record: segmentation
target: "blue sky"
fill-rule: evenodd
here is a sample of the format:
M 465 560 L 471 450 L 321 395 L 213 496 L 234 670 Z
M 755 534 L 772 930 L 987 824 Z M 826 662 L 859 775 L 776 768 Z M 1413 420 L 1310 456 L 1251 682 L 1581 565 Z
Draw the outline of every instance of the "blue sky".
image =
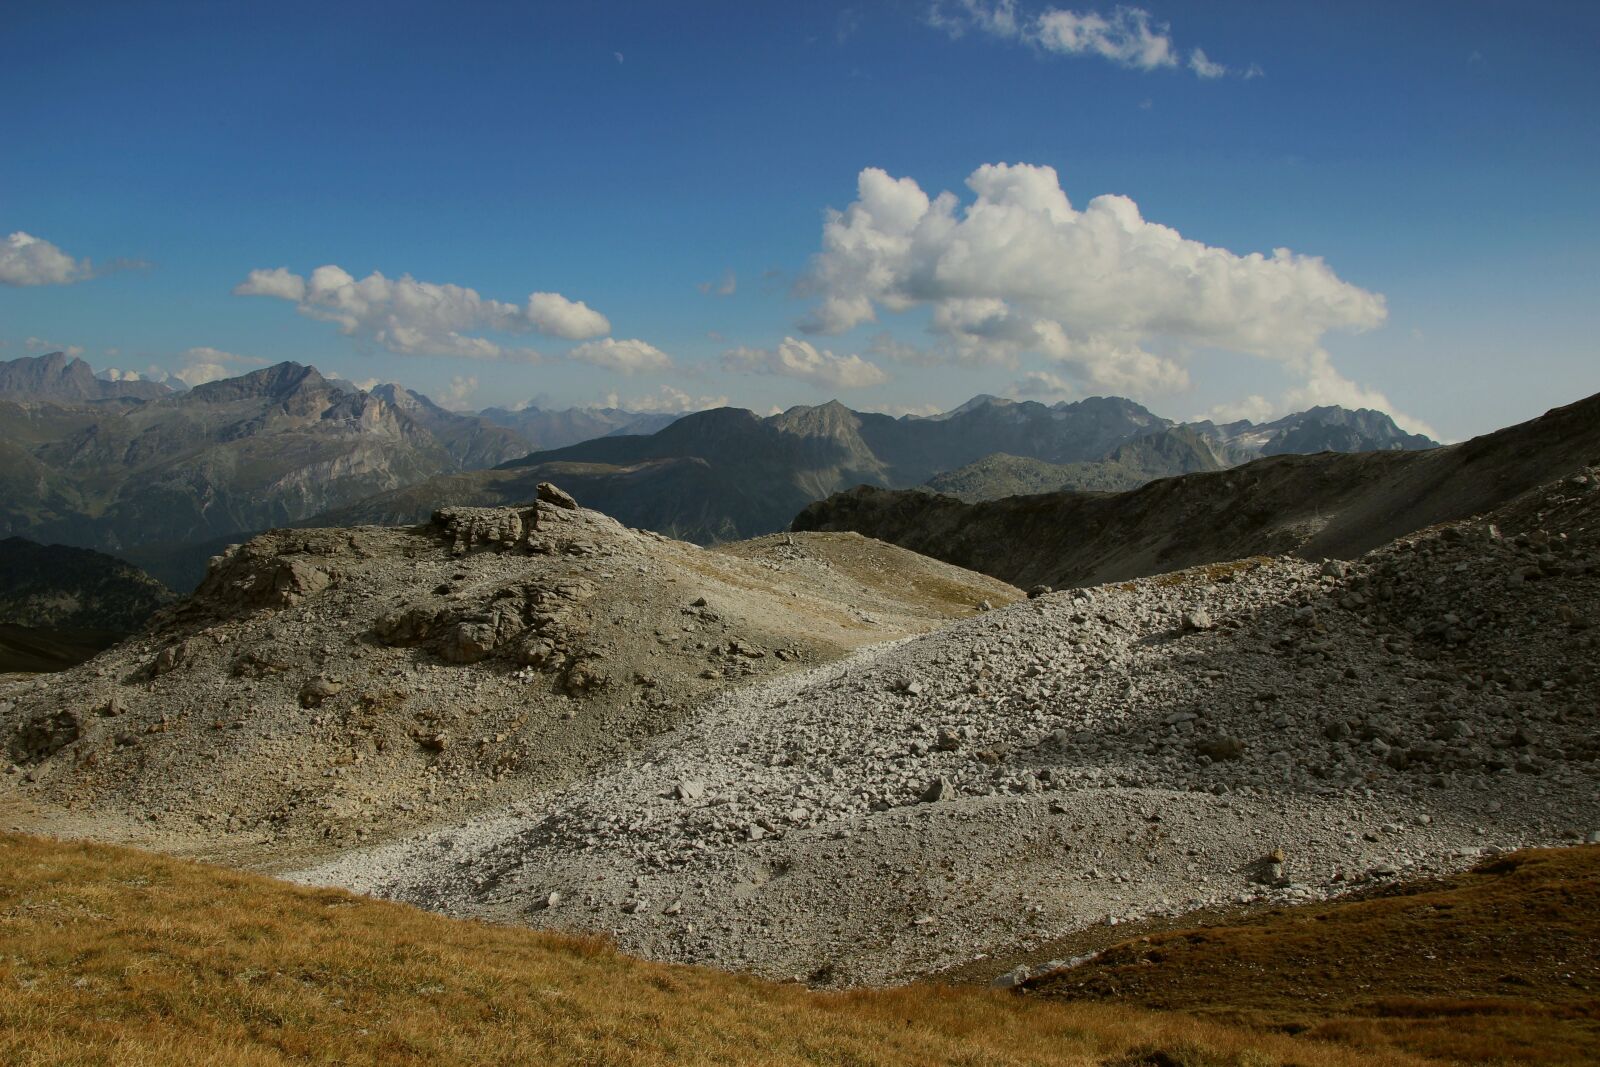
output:
M 1600 189 L 1600 5 L 1589 3 L 928 4 L 144 4 L 11 1 L 0 12 L 0 358 L 75 345 L 94 367 L 199 378 L 291 358 L 355 380 L 395 380 L 461 405 L 623 403 L 672 407 L 726 401 L 762 410 L 837 397 L 855 407 L 900 411 L 947 408 L 980 391 L 1052 400 L 1121 392 L 1172 416 L 1270 414 L 1320 401 L 1379 404 L 1452 440 L 1517 421 L 1599 390 Z

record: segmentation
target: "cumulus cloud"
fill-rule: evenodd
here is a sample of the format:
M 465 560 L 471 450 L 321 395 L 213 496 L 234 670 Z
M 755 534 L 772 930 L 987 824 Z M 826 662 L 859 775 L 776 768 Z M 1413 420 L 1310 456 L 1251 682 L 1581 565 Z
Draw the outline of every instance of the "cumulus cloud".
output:
M 569 358 L 625 374 L 641 373 L 669 369 L 672 365 L 671 359 L 666 353 L 642 340 L 606 338 L 576 346 L 569 354 Z
M 479 380 L 476 376 L 452 376 L 449 387 L 436 394 L 435 399 L 440 405 L 451 410 L 464 410 L 470 408 L 470 399 L 478 390 Z
M 93 276 L 92 265 L 88 259 L 78 260 L 50 242 L 21 231 L 15 231 L 0 242 L 0 284 L 19 286 L 34 286 L 71 283 L 84 280 Z
M 1369 408 L 1388 413 L 1398 425 L 1410 432 L 1423 434 L 1436 440 L 1445 440 L 1431 424 L 1396 409 L 1384 393 L 1360 385 L 1348 379 L 1334 368 L 1326 352 L 1318 350 L 1309 355 L 1300 368 L 1305 377 L 1304 384 L 1289 391 L 1283 399 L 1280 410 L 1285 413 L 1323 405 L 1336 405 L 1354 409 Z
M 236 295 L 269 297 L 289 301 L 305 316 L 337 325 L 343 335 L 373 342 L 400 355 L 440 355 L 473 359 L 537 361 L 540 355 L 530 348 L 506 346 L 488 337 L 484 333 L 521 334 L 534 332 L 571 341 L 600 336 L 611 331 L 608 319 L 585 304 L 552 292 L 534 292 L 520 305 L 485 298 L 471 288 L 419 281 L 408 275 L 393 280 L 376 271 L 359 281 L 337 265 L 323 265 L 304 278 L 283 268 L 253 270 L 233 291 Z
M 1221 424 L 1225 424 L 1243 420 L 1257 423 L 1271 420 L 1276 410 L 1272 402 L 1258 394 L 1252 394 L 1237 401 L 1219 404 L 1212 407 L 1207 413 L 1196 420 L 1205 419 Z
M 658 389 L 656 393 L 624 398 L 616 392 L 609 392 L 604 399 L 604 407 L 621 409 L 638 413 L 686 413 L 728 406 L 731 400 L 725 395 L 714 396 L 706 395 L 694 396 L 682 390 L 663 384 Z
M 1166 24 L 1154 22 L 1144 9 L 1118 6 L 1109 17 L 1093 11 L 1081 12 L 1051 9 L 1039 16 L 1035 31 L 1037 42 L 1048 50 L 1069 55 L 1095 55 L 1121 65 L 1142 70 L 1152 70 L 1176 65 L 1173 42 Z
M 821 245 L 799 290 L 817 299 L 802 329 L 832 335 L 878 319 L 879 310 L 895 313 L 926 307 L 945 359 L 973 365 L 1019 366 L 1023 356 L 1043 357 L 1068 377 L 1100 388 L 1139 393 L 1185 388 L 1188 357 L 1203 349 L 1221 349 L 1252 355 L 1284 366 L 1307 382 L 1332 383 L 1322 340 L 1332 330 L 1361 331 L 1381 325 L 1387 315 L 1383 297 L 1342 281 L 1320 258 L 1277 249 L 1270 254 L 1240 254 L 1185 238 L 1175 229 L 1145 220 L 1133 200 L 1115 194 L 1096 197 L 1082 210 L 1072 207 L 1052 167 L 996 164 L 979 167 L 966 182 L 976 199 L 966 206 L 950 191 L 931 198 L 913 181 L 870 167 L 859 174 L 857 201 L 826 217 Z
M 1202 79 L 1214 79 L 1222 77 L 1228 73 L 1228 68 L 1221 64 L 1211 61 L 1202 49 L 1197 47 L 1191 51 L 1188 63 L 1189 69 Z
M 727 371 L 773 375 L 800 380 L 824 389 L 841 389 L 860 388 L 884 383 L 890 378 L 880 367 L 854 354 L 842 356 L 820 349 L 806 341 L 787 336 L 775 349 L 764 349 L 740 346 L 725 352 L 721 363 Z
M 189 348 L 181 354 L 182 365 L 175 371 L 170 372 L 170 378 L 178 380 L 190 388 L 209 382 L 237 376 L 252 367 L 266 366 L 267 361 L 259 358 L 232 353 L 208 346 Z
M 559 294 L 548 292 L 535 292 L 527 299 L 526 318 L 539 333 L 568 340 L 581 340 L 605 335 L 612 329 L 609 320 L 603 315 L 591 309 L 583 301 L 571 301 Z
M 1179 53 L 1168 24 L 1159 21 L 1143 8 L 1119 5 L 1108 13 L 1049 8 L 1035 16 L 1019 11 L 1014 0 L 948 0 L 934 4 L 928 14 L 928 22 L 957 39 L 970 31 L 1029 45 L 1045 52 L 1069 57 L 1094 56 L 1130 69 L 1148 71 L 1179 67 Z M 1187 67 L 1200 78 L 1218 78 L 1229 72 L 1225 66 L 1212 61 L 1197 47 L 1190 52 Z

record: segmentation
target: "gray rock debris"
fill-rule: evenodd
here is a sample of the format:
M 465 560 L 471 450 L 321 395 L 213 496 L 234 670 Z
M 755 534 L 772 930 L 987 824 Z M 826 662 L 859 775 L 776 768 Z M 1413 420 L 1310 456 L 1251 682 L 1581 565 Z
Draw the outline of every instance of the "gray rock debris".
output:
M 1477 522 L 1418 532 L 1352 562 L 1342 578 L 1298 558 L 1243 561 L 1221 582 L 1211 568 L 1041 597 L 808 671 L 721 693 L 639 756 L 527 806 L 455 827 L 447 854 L 420 837 L 303 874 L 464 914 L 517 922 L 550 884 L 583 884 L 593 904 L 571 901 L 537 920 L 573 930 L 609 931 L 630 953 L 843 983 L 897 981 L 1086 929 L 1207 907 L 1320 900 L 1381 880 L 1460 869 L 1492 849 L 1575 840 L 1600 824 L 1600 733 L 1591 695 L 1600 688 L 1594 633 L 1561 622 L 1557 606 L 1600 619 L 1600 495 L 1561 483 L 1488 517 L 1511 537 L 1491 538 Z M 617 918 L 626 900 L 683 901 L 685 922 L 655 911 Z M 1173 641 L 1173 620 L 1197 609 L 1228 622 Z M 716 802 L 687 805 L 673 795 L 677 781 L 715 781 Z M 1538 576 L 1511 591 L 1496 579 L 1526 567 Z M 901 687 L 910 678 L 925 687 L 913 701 Z

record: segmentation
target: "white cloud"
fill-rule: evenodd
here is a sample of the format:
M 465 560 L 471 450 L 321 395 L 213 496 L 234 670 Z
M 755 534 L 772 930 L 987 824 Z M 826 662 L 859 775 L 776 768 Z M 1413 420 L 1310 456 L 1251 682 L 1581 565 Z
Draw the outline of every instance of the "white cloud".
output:
M 955 3 L 933 3 L 926 18 L 930 24 L 945 31 L 953 38 L 960 38 L 971 28 L 1002 38 L 1015 38 L 1021 35 L 1022 28 L 1016 14 L 1015 0 L 995 0 L 988 2 L 981 0 L 955 0 Z
M 1223 65 L 1209 60 L 1204 51 L 1197 47 L 1191 51 L 1188 63 L 1189 69 L 1202 79 L 1214 79 L 1222 77 L 1228 73 L 1228 68 Z
M 939 0 L 928 11 L 927 22 L 956 39 L 971 31 L 1035 47 L 1043 52 L 1072 57 L 1094 56 L 1130 69 L 1145 71 L 1178 68 L 1180 54 L 1168 24 L 1157 20 L 1144 8 L 1118 5 L 1109 12 L 1049 8 L 1036 15 L 1019 12 L 1014 0 Z M 1186 67 L 1202 79 L 1215 79 L 1231 72 L 1226 67 L 1209 59 L 1201 48 L 1191 49 Z M 1254 65 L 1242 75 L 1247 78 L 1259 76 L 1260 68 Z
M 900 417 L 908 415 L 926 417 L 941 414 L 944 410 L 941 405 L 932 403 L 924 404 L 916 404 L 903 403 L 873 406 L 870 410 L 896 417 Z
M 1388 413 L 1398 425 L 1410 432 L 1423 434 L 1436 440 L 1445 440 L 1431 425 L 1422 420 L 1396 410 L 1383 392 L 1364 387 L 1346 378 L 1333 367 L 1326 352 L 1318 350 L 1307 356 L 1301 369 L 1306 379 L 1304 384 L 1285 393 L 1280 409 L 1286 412 L 1324 405 L 1336 405 L 1354 409 L 1369 408 Z
M 1033 37 L 1045 49 L 1067 55 L 1095 55 L 1123 66 L 1146 71 L 1177 65 L 1173 44 L 1167 24 L 1153 22 L 1149 13 L 1139 8 L 1118 6 L 1109 17 L 1093 11 L 1080 12 L 1052 9 L 1038 17 Z
M 124 370 L 116 368 L 106 368 L 97 375 L 113 382 L 135 382 L 144 380 L 140 371 Z
M 702 294 L 723 297 L 731 296 L 737 291 L 737 279 L 735 273 L 731 270 L 727 270 L 719 280 L 698 283 L 697 287 Z
M 662 384 L 655 394 L 623 398 L 616 392 L 607 393 L 602 406 L 640 413 L 686 413 L 728 406 L 731 401 L 727 395 L 713 396 L 705 395 L 695 396 L 669 385 Z
M 0 284 L 19 286 L 34 286 L 56 284 L 68 284 L 88 279 L 94 275 L 89 259 L 77 260 L 51 242 L 17 230 L 0 242 Z
M 245 372 L 245 368 L 266 366 L 267 360 L 228 352 L 208 346 L 189 348 L 181 355 L 182 365 L 175 371 L 171 372 L 170 377 L 191 388 L 209 382 L 236 376 Z
M 476 376 L 452 376 L 449 387 L 433 398 L 441 406 L 451 410 L 465 410 L 470 408 L 470 399 L 478 390 L 479 380 Z
M 1018 366 L 1023 356 L 1041 356 L 1078 381 L 1134 394 L 1187 386 L 1187 358 L 1198 349 L 1226 349 L 1277 362 L 1311 382 L 1327 359 L 1319 344 L 1331 330 L 1359 331 L 1379 326 L 1387 316 L 1383 297 L 1341 281 L 1320 258 L 1280 250 L 1242 255 L 1185 238 L 1174 229 L 1144 219 L 1132 199 L 1113 195 L 1095 197 L 1082 211 L 1072 207 L 1051 167 L 997 164 L 980 167 L 967 180 L 977 199 L 965 207 L 949 191 L 931 199 L 914 181 L 870 168 L 860 172 L 857 200 L 842 212 L 830 211 L 803 289 L 819 298 L 803 328 L 834 334 L 877 319 L 880 308 L 893 313 L 927 306 L 947 358 L 968 364 Z
M 81 358 L 85 351 L 85 347 L 78 345 L 64 344 L 54 341 L 40 338 L 36 336 L 28 336 L 24 342 L 24 347 L 27 351 L 44 353 L 61 352 L 70 359 Z
M 577 346 L 569 352 L 569 358 L 625 374 L 630 374 L 669 369 L 672 365 L 671 359 L 665 352 L 641 340 L 604 338 Z
M 581 302 L 550 292 L 532 292 L 523 306 L 485 298 L 471 288 L 418 281 L 408 275 L 393 280 L 376 271 L 359 281 L 337 265 L 323 265 L 304 278 L 283 268 L 253 270 L 233 291 L 236 295 L 273 297 L 294 303 L 301 314 L 336 325 L 344 335 L 377 343 L 389 351 L 404 355 L 439 355 L 475 359 L 510 359 L 536 363 L 541 356 L 530 348 L 505 346 L 481 334 L 487 333 L 521 334 L 531 332 L 572 340 L 604 335 L 611 329 L 608 319 Z
M 1252 394 L 1238 401 L 1220 404 L 1211 408 L 1203 418 L 1222 424 L 1244 420 L 1256 423 L 1269 421 L 1275 413 L 1276 409 L 1272 402 L 1260 395 Z
M 526 310 L 527 319 L 540 333 L 568 340 L 580 340 L 602 336 L 610 332 L 611 325 L 605 316 L 591 309 L 583 301 L 571 301 L 557 293 L 537 292 L 530 295 Z
M 729 350 L 722 356 L 722 365 L 727 371 L 773 375 L 804 381 L 823 389 L 846 389 L 867 387 L 888 381 L 889 377 L 881 368 L 857 355 L 840 356 L 793 337 L 787 337 L 774 349 L 762 349 L 743 346 Z

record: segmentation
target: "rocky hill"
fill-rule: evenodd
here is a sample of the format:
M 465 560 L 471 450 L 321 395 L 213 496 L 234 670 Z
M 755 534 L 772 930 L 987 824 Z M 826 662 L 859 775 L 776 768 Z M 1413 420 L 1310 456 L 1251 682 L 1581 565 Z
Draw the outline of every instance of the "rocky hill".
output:
M 708 696 L 729 686 L 830 661 L 865 643 L 898 638 L 1021 596 L 1006 585 L 852 535 L 780 536 L 711 551 L 627 529 L 546 486 L 535 504 L 500 510 L 444 509 L 422 528 L 281 531 L 259 537 L 217 559 L 198 591 L 144 635 L 44 684 L 0 685 L 0 739 L 39 795 L 185 835 L 206 834 L 212 847 L 323 850 L 495 803 L 516 802 L 634 752 L 642 741 L 679 723 Z
M 1198 909 L 1290 905 L 1470 865 L 1486 851 L 1600 836 L 1600 729 L 1592 713 L 1600 600 L 1600 495 L 1595 470 L 1580 468 L 1474 519 L 1415 531 L 1348 562 L 1265 556 L 1041 596 L 832 664 L 718 694 L 640 752 L 544 798 L 343 857 L 298 875 L 500 921 L 609 933 L 629 952 L 833 983 L 879 983 L 1008 960 L 1032 944 L 1081 942 L 1120 925 L 1172 920 Z
M 424 527 L 277 531 L 220 558 L 197 595 L 146 635 L 49 682 L 0 682 L 0 734 L 18 768 L 0 781 L 40 829 L 112 837 L 278 869 L 459 914 L 609 935 L 630 952 L 833 984 L 894 981 L 1013 959 L 1029 945 L 1079 942 L 1117 925 L 1171 920 L 1199 909 L 1298 903 L 1469 865 L 1487 849 L 1549 843 L 1600 831 L 1600 739 L 1592 713 L 1600 597 L 1600 480 L 1585 466 L 1505 500 L 1517 464 L 1554 463 L 1594 421 L 1579 404 L 1519 438 L 1522 448 L 1468 459 L 1499 504 L 1469 519 L 1409 531 L 1348 562 L 1265 555 L 1018 600 L 1012 589 L 848 533 L 782 535 L 711 551 L 626 529 L 547 488 L 531 508 L 442 510 Z M 1466 508 L 1460 485 L 1440 497 Z
M 1283 438 L 1288 421 L 1250 437 L 1212 427 L 1182 428 L 1123 398 L 1095 398 L 1050 406 L 983 396 L 937 418 L 900 417 L 853 411 L 838 403 L 796 408 L 765 418 L 734 408 L 689 414 L 654 434 L 613 436 L 525 456 L 496 470 L 447 476 L 381 495 L 317 518 L 320 524 L 421 521 L 440 500 L 476 506 L 505 506 L 521 501 L 538 481 L 554 479 L 627 524 L 704 544 L 781 530 L 806 505 L 850 486 L 911 487 L 999 452 L 1047 464 L 1076 464 L 1066 477 L 1110 488 L 1240 460 Z M 958 477 L 981 495 L 996 464 Z M 1295 425 L 1321 424 L 1327 410 L 1304 414 Z M 1387 447 L 1388 436 L 1350 438 L 1357 444 Z M 1393 428 L 1386 416 L 1365 412 Z
M 0 623 L 42 629 L 79 628 L 131 633 L 142 628 L 154 613 L 176 600 L 174 594 L 156 580 L 122 560 L 92 551 L 59 545 L 43 545 L 12 536 L 0 541 Z
M 947 496 L 859 487 L 808 507 L 793 523 L 795 530 L 852 530 L 1028 587 L 1038 584 L 1063 587 L 1117 580 L 1244 555 L 1294 553 L 1306 558 L 1351 558 L 1409 530 L 1486 511 L 1566 471 L 1600 459 L 1600 395 L 1524 423 L 1456 445 L 1424 451 L 1397 450 L 1356 454 L 1276 455 L 1228 470 L 1164 479 L 1130 492 L 1110 495 L 1064 492 L 967 504 Z
M 171 591 L 146 574 L 122 560 L 88 550 L 56 545 L 47 546 L 14 537 L 0 540 L 0 672 L 54 672 L 82 663 L 145 625 L 152 615 L 175 599 Z

